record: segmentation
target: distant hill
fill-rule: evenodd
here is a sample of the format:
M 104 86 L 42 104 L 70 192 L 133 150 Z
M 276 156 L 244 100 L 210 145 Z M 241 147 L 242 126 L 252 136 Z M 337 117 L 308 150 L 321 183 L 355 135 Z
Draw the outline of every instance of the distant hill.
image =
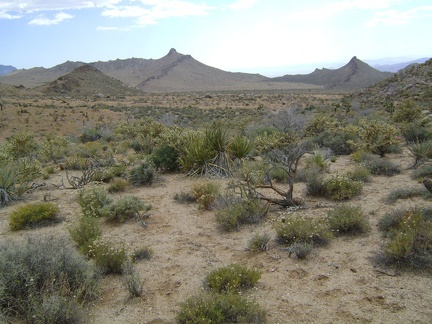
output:
M 122 60 L 119 59 L 105 62 L 100 61 L 87 64 L 94 67 L 107 76 L 120 80 L 124 84 L 146 92 L 211 91 L 244 90 L 318 89 L 323 88 L 341 90 L 358 90 L 380 81 L 392 75 L 392 73 L 378 71 L 360 60 L 354 57 L 345 65 L 337 69 L 317 69 L 308 75 L 287 75 L 275 78 L 269 78 L 259 74 L 227 72 L 204 64 L 196 60 L 192 56 L 178 53 L 175 49 L 171 49 L 168 54 L 158 59 L 146 59 L 134 58 Z M 29 88 L 39 87 L 45 84 L 52 82 L 86 64 L 82 62 L 74 62 L 69 61 L 48 69 L 40 68 L 17 70 L 9 74 L 0 77 L 0 82 L 15 85 L 22 85 Z M 82 88 L 81 93 L 86 91 Z
M 413 64 L 421 64 L 427 61 L 430 58 L 421 58 L 419 59 L 406 62 L 402 62 L 393 64 L 389 64 L 373 65 L 374 68 L 380 71 L 386 72 L 390 72 L 395 73 Z
M 127 86 L 120 81 L 106 75 L 91 65 L 86 64 L 78 67 L 68 74 L 61 76 L 55 80 L 42 86 L 33 89 L 49 95 L 85 96 L 107 96 L 130 95 L 138 95 L 143 93 L 137 89 Z
M 393 76 L 365 89 L 352 97 L 360 101 L 362 107 L 369 108 L 376 108 L 383 107 L 387 102 L 396 103 L 408 98 L 414 100 L 426 109 L 430 109 L 432 105 L 432 59 L 430 59 L 422 64 L 416 64 L 404 69 L 398 73 L 394 74 Z
M 14 67 L 9 65 L 5 66 L 7 65 L 0 65 L 0 76 L 8 74 L 16 70 L 18 70 Z
M 274 78 L 271 80 L 282 82 L 298 82 L 323 86 L 328 89 L 344 89 L 349 90 L 360 89 L 376 83 L 388 77 L 392 76 L 392 73 L 378 71 L 354 56 L 347 64 L 337 69 L 317 69 L 312 73 L 304 75 L 287 75 L 280 77 Z

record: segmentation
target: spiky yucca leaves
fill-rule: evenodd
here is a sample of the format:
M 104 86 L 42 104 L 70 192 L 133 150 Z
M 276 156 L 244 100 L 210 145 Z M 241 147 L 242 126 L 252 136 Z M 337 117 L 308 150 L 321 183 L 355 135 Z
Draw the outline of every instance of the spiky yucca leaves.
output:
M 416 168 L 420 165 L 426 161 L 431 159 L 432 157 L 432 141 L 427 141 L 425 142 L 411 143 L 408 147 L 410 153 L 409 153 L 414 159 L 413 167 Z
M 253 148 L 253 144 L 247 137 L 240 135 L 238 135 L 231 139 L 228 146 L 228 149 L 232 157 L 239 160 L 246 158 Z

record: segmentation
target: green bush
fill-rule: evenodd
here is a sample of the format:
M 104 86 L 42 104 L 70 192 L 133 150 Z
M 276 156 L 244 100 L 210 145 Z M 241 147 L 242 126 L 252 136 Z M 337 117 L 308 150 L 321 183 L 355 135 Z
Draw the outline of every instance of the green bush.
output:
M 191 191 L 192 196 L 199 204 L 200 209 L 211 210 L 216 199 L 220 194 L 220 185 L 214 182 L 200 182 L 194 184 Z
M 220 293 L 237 293 L 242 290 L 254 287 L 255 285 L 261 277 L 260 271 L 256 269 L 250 269 L 245 266 L 237 264 L 233 264 L 228 266 L 222 267 L 212 271 L 207 275 L 204 282 L 206 287 L 213 292 Z
M 56 216 L 58 211 L 58 207 L 54 204 L 45 202 L 39 203 L 31 203 L 20 206 L 10 214 L 10 218 L 9 223 L 10 227 L 13 231 L 22 229 L 28 226 L 36 225 L 48 221 L 52 221 Z
M 246 199 L 248 200 L 237 201 L 228 204 L 228 206 L 218 210 L 216 213 L 216 220 L 223 230 L 227 231 L 238 230 L 242 224 L 252 224 L 260 222 L 264 218 L 267 213 L 268 209 L 268 205 L 258 199 Z
M 246 137 L 242 135 L 239 135 L 231 139 L 228 145 L 228 150 L 233 159 L 238 159 L 240 160 L 246 158 L 252 150 L 253 148 L 253 143 Z
M 379 222 L 379 227 L 389 239 L 385 247 L 384 252 L 390 259 L 395 260 L 416 261 L 417 264 L 423 264 L 419 261 L 428 260 L 429 264 L 432 256 L 432 221 L 427 210 L 415 208 L 386 214 Z
M 307 170 L 304 175 L 306 182 L 306 191 L 308 195 L 315 197 L 325 197 L 326 195 L 326 188 L 323 174 L 318 171 L 319 170 L 312 169 L 311 170 Z
M 351 198 L 360 194 L 362 189 L 362 183 L 357 181 L 351 180 L 348 176 L 342 175 L 337 175 L 332 177 L 324 182 L 325 194 L 326 197 L 333 200 L 346 200 Z
M 271 238 L 269 234 L 255 234 L 250 240 L 248 243 L 248 249 L 251 251 L 256 251 L 263 252 L 267 251 L 268 247 L 268 242 L 269 242 Z
M 354 181 L 360 182 L 367 183 L 371 181 L 371 174 L 369 170 L 365 167 L 357 164 L 353 170 L 347 172 L 347 174 L 348 178 Z
M 54 236 L 47 237 L 30 237 L 25 241 L 14 242 L 9 240 L 0 244 L 0 313 L 12 318 L 16 316 L 20 322 L 24 321 L 30 323 L 76 323 L 84 320 L 79 316 L 84 314 L 81 307 L 85 303 L 96 298 L 98 294 L 99 277 L 95 268 L 81 255 L 75 250 L 69 241 L 62 237 Z
M 129 179 L 132 184 L 136 186 L 148 185 L 152 184 L 156 176 L 156 172 L 152 164 L 148 162 L 142 162 L 140 165 L 130 170 L 129 175 Z
M 407 143 L 419 143 L 432 140 L 432 132 L 430 128 L 423 122 L 414 122 L 412 123 L 408 123 L 403 127 L 402 132 L 403 136 Z
M 303 260 L 307 258 L 307 257 L 313 250 L 314 246 L 312 243 L 302 242 L 298 242 L 293 244 L 288 248 L 289 254 L 290 257 L 293 252 L 299 260 Z
M 100 268 L 103 273 L 121 274 L 123 264 L 128 260 L 126 248 L 123 244 L 112 242 L 105 238 L 101 238 L 93 242 L 93 243 L 89 248 L 89 253 L 91 258 L 94 259 L 96 265 Z
M 81 210 L 84 216 L 93 217 L 100 217 L 100 210 L 105 206 L 112 202 L 111 198 L 109 198 L 106 190 L 102 188 L 93 188 L 91 189 L 84 189 L 79 191 L 78 196 L 78 202 L 81 208 Z
M 364 215 L 360 207 L 356 207 L 343 204 L 336 207 L 332 210 L 328 212 L 327 217 L 327 221 L 329 225 L 330 230 L 336 235 L 342 235 L 346 234 L 355 235 L 365 233 L 369 231 L 370 229 L 369 223 L 367 219 Z
M 257 324 L 266 323 L 266 313 L 257 303 L 249 301 L 240 295 L 230 294 L 205 294 L 204 293 L 188 298 L 185 302 L 181 304 L 181 308 L 176 318 L 177 323 L 181 324 L 192 323 L 210 323 L 214 324 L 235 323 L 244 323 Z
M 169 171 L 175 171 L 179 169 L 179 164 L 178 160 L 179 158 L 179 154 L 177 150 L 173 147 L 169 145 L 163 145 L 158 147 L 153 151 L 152 155 L 151 160 L 157 169 Z
M 85 255 L 90 256 L 90 248 L 96 240 L 97 240 L 101 237 L 102 233 L 97 220 L 93 217 L 85 216 L 81 216 L 78 223 L 74 226 L 69 229 L 69 233 L 72 239 L 77 245 L 79 250 Z
M 131 183 L 127 180 L 122 178 L 118 178 L 118 177 L 111 180 L 107 188 L 108 192 L 111 193 L 116 193 L 125 191 L 125 190 L 130 184 Z
M 413 171 L 412 176 L 413 179 L 421 179 L 423 178 L 432 176 L 432 164 L 426 164 L 428 165 L 424 165 L 417 169 Z
M 421 142 L 411 143 L 408 147 L 410 154 L 414 159 L 413 167 L 417 167 L 423 163 L 427 161 L 432 159 L 432 141 L 424 141 L 426 142 Z
M 135 196 L 125 196 L 119 200 L 108 204 L 103 207 L 100 211 L 100 216 L 107 218 L 108 221 L 122 223 L 130 219 L 138 216 L 140 211 L 147 211 L 151 209 L 151 206 L 146 205 Z
M 291 215 L 287 215 L 284 219 L 284 221 L 276 224 L 275 228 L 278 240 L 283 244 L 291 245 L 297 243 L 308 243 L 316 246 L 325 245 L 329 243 L 333 236 L 331 231 L 329 230 L 325 221 L 321 219 L 312 219 Z
M 399 166 L 391 161 L 383 158 L 373 158 L 369 160 L 364 162 L 364 166 L 369 170 L 371 174 L 376 175 L 392 176 L 401 172 L 401 170 Z

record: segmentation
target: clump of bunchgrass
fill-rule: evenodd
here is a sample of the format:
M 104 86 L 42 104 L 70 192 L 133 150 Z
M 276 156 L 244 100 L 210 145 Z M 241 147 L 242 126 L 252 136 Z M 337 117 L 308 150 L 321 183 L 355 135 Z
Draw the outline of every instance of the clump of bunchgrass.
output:
M 268 248 L 268 243 L 272 237 L 268 234 L 259 234 L 257 233 L 252 237 L 248 243 L 248 249 L 251 251 L 265 252 Z
M 143 247 L 141 247 L 134 250 L 131 256 L 132 263 L 133 262 L 135 262 L 143 260 L 149 260 L 153 256 L 154 252 L 152 248 L 145 246 Z
M 116 193 L 125 191 L 126 189 L 130 184 L 131 183 L 127 180 L 119 177 L 115 177 L 110 181 L 107 189 L 109 193 Z
M 409 187 L 407 188 L 399 188 L 394 190 L 389 193 L 386 199 L 387 203 L 395 203 L 397 200 L 402 199 L 408 199 L 417 197 L 430 198 L 432 195 L 426 188 L 422 187 Z
M 360 182 L 367 183 L 371 181 L 371 174 L 369 170 L 365 167 L 360 165 L 356 165 L 353 170 L 347 172 L 347 175 L 349 179 Z
M 231 293 L 236 293 L 242 290 L 254 287 L 255 285 L 261 277 L 261 272 L 256 269 L 250 269 L 245 266 L 237 264 L 233 264 L 228 266 L 222 267 L 214 270 L 207 275 L 204 282 L 206 287 L 210 290 L 214 292 L 220 293 L 224 292 Z
M 336 235 L 346 235 L 344 234 L 353 235 L 362 234 L 367 232 L 371 229 L 368 221 L 360 207 L 356 206 L 351 206 L 342 204 L 329 211 L 327 215 L 327 221 L 329 225 L 330 230 Z
M 125 287 L 129 292 L 131 296 L 136 297 L 140 297 L 143 293 L 143 289 L 144 283 L 139 274 L 132 263 L 128 261 L 122 265 L 122 282 Z
M 20 206 L 10 214 L 9 224 L 11 229 L 13 231 L 22 229 L 29 226 L 34 226 L 41 223 L 53 221 L 56 216 L 58 212 L 58 207 L 52 203 L 44 202 L 37 203 L 31 203 L 25 204 Z

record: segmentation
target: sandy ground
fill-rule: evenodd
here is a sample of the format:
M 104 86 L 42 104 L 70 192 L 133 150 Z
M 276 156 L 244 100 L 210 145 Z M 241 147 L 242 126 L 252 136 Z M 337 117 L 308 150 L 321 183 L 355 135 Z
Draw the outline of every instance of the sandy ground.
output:
M 136 263 L 137 268 L 145 283 L 143 297 L 131 298 L 121 283 L 120 276 L 110 275 L 103 278 L 101 295 L 88 310 L 91 323 L 174 323 L 182 301 L 203 289 L 203 279 L 213 269 L 234 263 L 239 263 L 262 270 L 262 276 L 257 286 L 244 295 L 255 300 L 268 312 L 268 323 L 430 323 L 432 318 L 432 278 L 426 274 L 402 271 L 378 265 L 371 260 L 382 248 L 383 240 L 376 226 L 379 219 L 386 213 L 392 210 L 431 204 L 419 198 L 399 201 L 392 205 L 385 204 L 384 199 L 392 189 L 422 185 L 410 178 L 410 171 L 405 168 L 413 161 L 405 153 L 390 156 L 402 166 L 404 173 L 391 177 L 374 177 L 371 183 L 365 185 L 361 196 L 350 201 L 352 205 L 360 205 L 370 221 L 372 229 L 369 234 L 359 237 L 340 237 L 333 240 L 329 246 L 316 249 L 313 255 L 302 261 L 292 257 L 276 241 L 274 225 L 285 211 L 273 207 L 262 224 L 244 226 L 238 232 L 226 233 L 220 231 L 215 220 L 215 211 L 200 211 L 196 204 L 180 204 L 173 199 L 175 193 L 186 192 L 199 180 L 180 174 L 162 175 L 151 187 L 131 188 L 126 193 L 116 194 L 115 198 L 128 194 L 135 195 L 153 207 L 144 227 L 134 219 L 118 226 L 101 221 L 104 236 L 126 243 L 131 251 L 138 247 L 149 246 L 154 250 L 154 256 L 149 260 Z M 0 209 L 0 241 L 10 240 L 29 235 L 54 233 L 58 235 L 67 235 L 67 226 L 77 221 L 80 215 L 75 190 L 51 188 L 49 199 L 58 205 L 63 222 L 49 227 L 13 232 L 8 229 L 8 215 L 17 206 L 11 206 Z M 306 208 L 294 213 L 314 217 L 322 217 L 335 203 L 330 201 L 306 197 L 304 184 L 297 184 L 296 195 L 305 198 Z M 254 253 L 245 249 L 254 233 L 267 233 L 273 236 L 266 253 Z M 341 172 L 352 165 L 351 157 L 341 157 L 331 165 L 331 173 Z M 25 201 L 41 201 L 45 193 L 45 189 L 35 190 L 25 196 Z M 60 184 L 64 174 L 59 171 L 44 183 Z M 223 185 L 227 180 L 218 180 Z

